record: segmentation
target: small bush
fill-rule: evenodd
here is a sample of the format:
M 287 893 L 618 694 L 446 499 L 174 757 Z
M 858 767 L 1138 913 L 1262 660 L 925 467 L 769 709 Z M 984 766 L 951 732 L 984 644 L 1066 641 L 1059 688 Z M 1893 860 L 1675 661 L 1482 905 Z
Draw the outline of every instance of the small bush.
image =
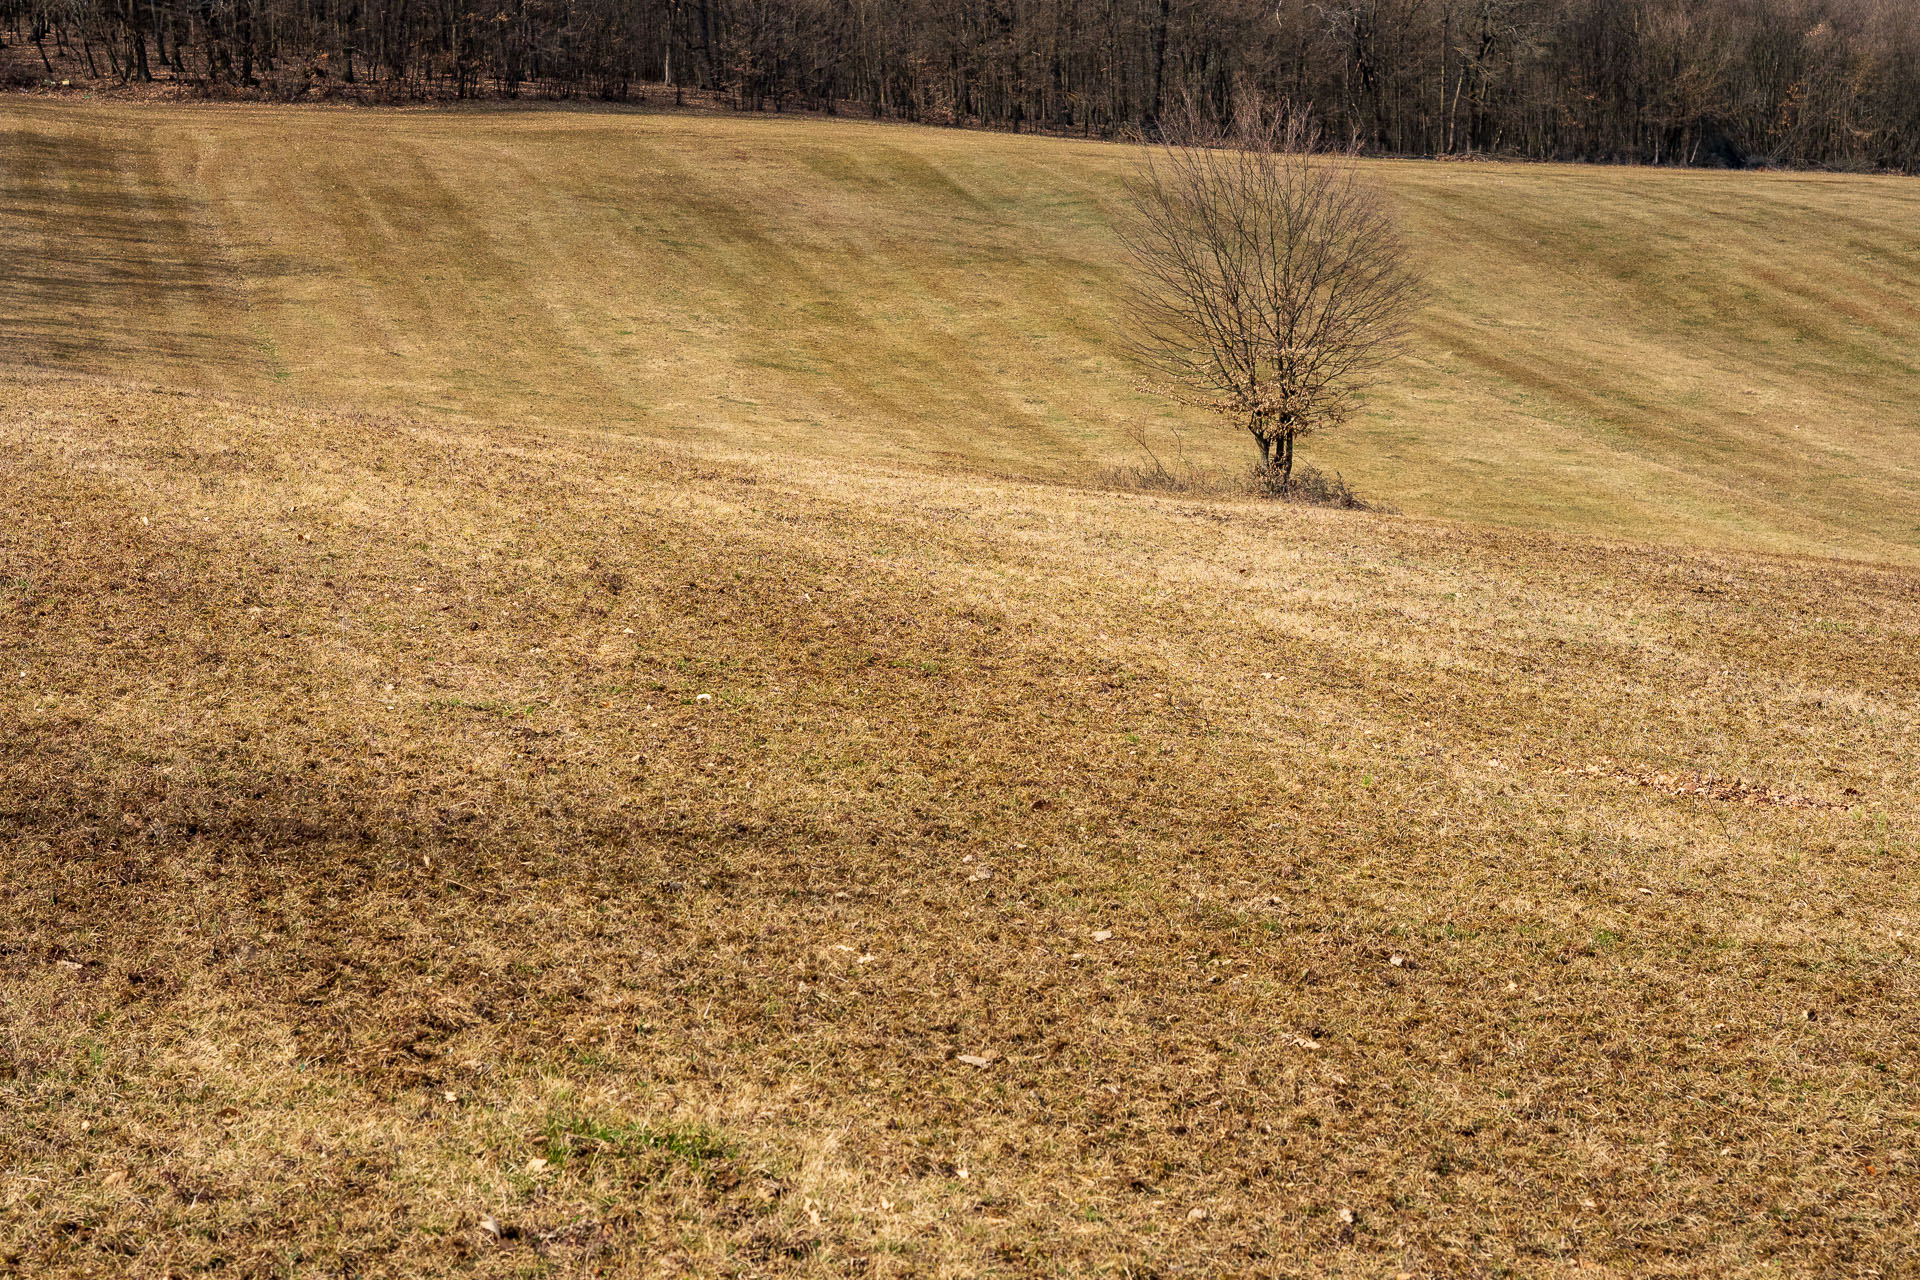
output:
M 1309 464 L 1298 464 L 1289 477 L 1276 468 L 1255 466 L 1251 474 L 1251 485 L 1256 495 L 1286 501 L 1351 510 L 1370 511 L 1389 510 L 1382 505 L 1363 500 L 1338 472 L 1330 476 Z
M 1108 467 L 1098 475 L 1097 482 L 1103 487 L 1132 491 L 1177 494 L 1201 494 L 1215 492 L 1219 486 L 1196 469 L 1173 470 L 1159 465 L 1122 465 Z
M 1139 449 L 1145 461 L 1137 464 L 1121 464 L 1108 467 L 1097 478 L 1102 485 L 1115 489 L 1173 494 L 1192 494 L 1213 493 L 1221 490 L 1220 478 L 1206 473 L 1187 457 L 1185 449 L 1185 432 L 1177 426 L 1162 432 L 1158 449 L 1155 435 L 1145 422 L 1137 422 L 1126 427 L 1126 434 Z M 1171 464 L 1161 453 L 1171 445 Z

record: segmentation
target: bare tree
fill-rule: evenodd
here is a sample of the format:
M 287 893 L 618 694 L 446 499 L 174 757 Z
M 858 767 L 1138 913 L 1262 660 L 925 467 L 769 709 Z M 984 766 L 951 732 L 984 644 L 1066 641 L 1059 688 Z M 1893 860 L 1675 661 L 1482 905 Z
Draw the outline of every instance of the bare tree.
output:
M 1262 469 L 1272 469 L 1283 486 L 1290 480 L 1297 438 L 1344 421 L 1368 375 L 1397 345 L 1420 291 L 1406 246 L 1377 188 L 1364 176 L 1352 148 L 1325 149 L 1311 120 L 1294 110 L 1266 118 L 1256 109 L 1239 113 L 1248 121 L 1229 134 L 1209 129 L 1192 112 L 1152 148 L 1129 188 L 1136 216 L 1122 236 L 1140 277 L 1133 310 L 1135 350 L 1185 397 L 1244 425 L 1258 444 Z

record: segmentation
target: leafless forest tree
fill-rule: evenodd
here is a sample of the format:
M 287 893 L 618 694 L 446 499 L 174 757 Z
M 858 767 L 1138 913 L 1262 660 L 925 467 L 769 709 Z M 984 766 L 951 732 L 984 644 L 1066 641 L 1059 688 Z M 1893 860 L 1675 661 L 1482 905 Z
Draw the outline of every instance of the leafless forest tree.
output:
M 1190 99 L 1224 123 L 1248 96 L 1310 104 L 1333 135 L 1357 137 L 1368 150 L 1404 154 L 1502 154 L 1556 159 L 1920 169 L 1920 7 L 1911 0 L 498 0 L 480 7 L 463 0 L 0 0 L 0 61 L 15 77 L 92 76 L 132 84 L 171 80 L 208 94 L 401 98 L 530 94 L 622 100 L 697 90 L 747 110 L 854 110 L 903 119 L 1106 135 L 1157 124 L 1172 103 Z
M 1248 107 L 1228 133 L 1193 112 L 1183 112 L 1129 186 L 1137 218 L 1122 234 L 1141 279 L 1134 310 L 1138 353 L 1189 399 L 1247 428 L 1259 449 L 1261 464 L 1283 490 L 1291 483 L 1296 440 L 1311 432 L 1339 425 L 1347 417 L 1365 376 L 1402 336 L 1419 288 L 1405 245 L 1377 187 L 1362 173 L 1351 148 L 1323 148 L 1317 126 L 1301 111 L 1267 113 Z

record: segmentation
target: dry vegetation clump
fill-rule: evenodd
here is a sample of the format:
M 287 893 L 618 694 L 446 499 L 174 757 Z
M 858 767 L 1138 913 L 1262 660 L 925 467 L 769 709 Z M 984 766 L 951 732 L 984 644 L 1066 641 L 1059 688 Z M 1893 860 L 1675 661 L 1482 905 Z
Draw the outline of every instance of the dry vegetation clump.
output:
M 1330 476 L 1311 464 L 1297 464 L 1289 476 L 1270 466 L 1254 466 L 1238 476 L 1225 469 L 1194 465 L 1168 466 L 1159 458 L 1150 457 L 1146 462 L 1109 465 L 1098 472 L 1095 483 L 1100 489 L 1190 497 L 1243 498 L 1248 496 L 1335 509 L 1393 514 L 1397 511 L 1391 505 L 1362 498 L 1338 472 Z
M 1188 433 L 1177 426 L 1156 434 L 1144 421 L 1129 423 L 1123 433 L 1134 449 L 1137 461 L 1107 465 L 1096 472 L 1095 483 L 1101 489 L 1192 496 L 1232 496 L 1240 490 L 1229 471 L 1202 462 L 1188 452 Z
M 1920 1226 L 1914 879 L 1920 582 L 1910 569 L 1668 550 L 1260 503 L 1112 494 L 831 463 L 806 468 L 604 434 L 307 411 L 0 373 L 0 676 L 0 1268 L 37 1276 L 673 1274 L 1900 1274 Z M 1733 778 L 1835 807 L 1752 804 L 1621 783 L 1610 772 Z
M 1231 491 L 1224 477 L 1216 472 L 1197 469 L 1176 470 L 1151 463 L 1117 463 L 1100 468 L 1093 481 L 1098 488 L 1130 492 L 1193 496 L 1217 496 Z
M 1254 467 L 1250 473 L 1249 486 L 1257 496 L 1348 510 L 1392 512 L 1392 507 L 1362 499 L 1338 472 L 1330 476 L 1311 464 L 1297 464 L 1290 473 L 1282 473 L 1272 467 Z

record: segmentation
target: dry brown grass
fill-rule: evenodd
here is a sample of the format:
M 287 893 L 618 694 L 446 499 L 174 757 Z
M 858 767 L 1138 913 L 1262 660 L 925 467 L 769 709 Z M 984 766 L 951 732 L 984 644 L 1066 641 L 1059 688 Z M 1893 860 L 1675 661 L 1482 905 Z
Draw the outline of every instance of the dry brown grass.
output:
M 1118 346 L 1128 276 L 1113 229 L 1136 153 L 1124 146 L 824 120 L 518 110 L 454 112 L 6 100 L 0 109 L 0 361 L 312 407 L 629 431 L 775 456 L 897 462 L 1079 481 L 1139 458 L 1128 428 L 1190 426 L 1196 462 L 1238 472 L 1255 457 L 1249 441 L 1144 393 Z M 1406 359 L 1349 429 L 1304 443 L 1302 460 L 1348 477 L 1360 493 L 1415 514 L 1698 545 L 1920 564 L 1920 316 L 1912 283 L 1920 274 L 1920 186 L 1908 178 L 1382 162 L 1370 165 L 1403 216 L 1432 292 Z
M 0 373 L 0 645 L 8 694 L 0 703 L 0 1268 L 33 1275 L 1034 1274 L 1910 1275 L 1920 1169 L 1914 948 L 1920 578 L 1908 569 L 1661 549 L 1397 518 L 775 459 L 563 427 L 520 428 L 263 407 L 110 383 Z M 1732 799 L 1635 783 L 1640 778 L 1740 779 Z

